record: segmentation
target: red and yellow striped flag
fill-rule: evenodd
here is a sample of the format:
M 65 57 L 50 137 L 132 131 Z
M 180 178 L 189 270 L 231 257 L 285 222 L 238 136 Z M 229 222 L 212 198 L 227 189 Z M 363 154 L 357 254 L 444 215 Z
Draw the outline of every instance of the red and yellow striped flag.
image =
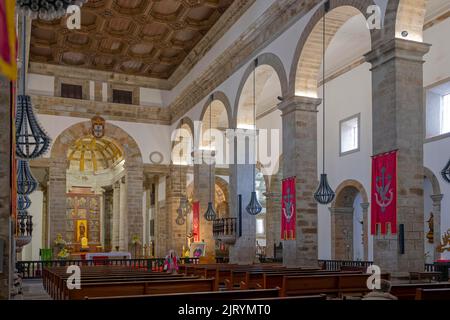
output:
M 15 0 L 0 0 L 0 74 L 3 74 L 11 80 L 16 80 L 17 75 L 16 54 L 16 37 L 15 14 Z

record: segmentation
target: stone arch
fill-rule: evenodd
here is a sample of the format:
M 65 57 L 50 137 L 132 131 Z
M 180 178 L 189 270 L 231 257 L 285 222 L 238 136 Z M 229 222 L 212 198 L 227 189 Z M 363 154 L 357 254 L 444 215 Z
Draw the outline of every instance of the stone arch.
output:
M 288 81 L 285 69 L 282 62 L 279 57 L 272 53 L 263 53 L 257 57 L 258 61 L 258 68 L 265 66 L 269 69 L 274 71 L 278 77 L 279 82 L 281 89 L 280 96 L 286 96 L 288 92 Z M 239 112 L 239 107 L 245 84 L 251 75 L 254 69 L 254 65 L 252 61 L 245 71 L 241 79 L 237 92 L 235 100 L 233 116 L 232 124 L 233 128 L 236 128 L 238 124 Z
M 180 120 L 176 128 L 176 130 L 182 129 L 186 129 L 190 135 L 190 139 L 191 149 L 193 149 L 194 144 L 195 140 L 194 135 L 194 124 L 192 120 L 188 117 L 186 116 Z M 180 142 L 177 136 L 172 136 L 171 139 L 171 152 L 172 162 L 179 155 L 174 154 L 175 148 Z M 186 150 L 186 155 L 187 159 L 190 159 L 191 153 L 194 150 Z M 189 160 L 186 161 L 190 162 Z
M 444 196 L 441 192 L 440 184 L 435 174 L 428 168 L 424 166 L 424 179 L 428 179 L 430 181 L 432 188 L 432 193 L 430 196 L 432 202 L 431 206 L 433 217 L 433 244 L 434 250 L 433 255 L 434 261 L 438 259 L 441 253 L 437 250 L 437 246 L 441 241 L 441 203 Z M 428 213 L 424 212 L 424 216 Z
M 423 41 L 423 28 L 428 0 L 398 0 L 396 1 L 388 1 L 385 15 L 383 31 L 383 37 L 390 39 L 397 38 L 421 42 Z M 406 37 L 402 35 L 402 31 L 407 31 L 408 35 Z
M 317 90 L 319 86 L 319 73 L 322 63 L 322 39 L 323 27 L 322 23 L 324 12 L 324 6 L 322 5 L 316 11 L 305 28 L 301 36 L 294 54 L 294 58 L 291 67 L 289 79 L 290 86 L 289 93 L 290 96 L 296 95 L 317 98 Z M 373 0 L 330 0 L 330 10 L 327 14 L 326 18 L 327 22 L 326 45 L 327 47 L 338 30 L 351 18 L 357 15 L 361 14 L 368 19 L 367 10 L 368 6 L 374 5 Z M 377 36 L 378 31 L 371 31 L 370 34 L 372 44 Z
M 120 232 L 121 236 L 117 235 L 112 246 L 119 246 L 121 250 L 126 250 L 131 252 L 131 240 L 134 235 L 138 236 L 141 240 L 143 239 L 142 210 L 142 203 L 144 176 L 143 169 L 143 161 L 141 152 L 135 140 L 125 131 L 119 127 L 110 123 L 106 122 L 105 127 L 105 136 L 113 140 L 123 148 L 125 163 L 125 179 L 115 182 L 125 189 L 126 205 L 123 223 L 120 223 Z M 55 239 L 57 234 L 66 234 L 66 178 L 68 166 L 67 153 L 70 146 L 79 138 L 91 134 L 91 121 L 86 121 L 75 124 L 66 129 L 56 138 L 51 150 L 50 164 L 48 178 L 49 182 L 48 193 L 49 236 L 50 244 Z
M 227 120 L 227 128 L 231 127 L 232 113 L 231 105 L 227 96 L 221 91 L 217 91 L 211 94 L 213 98 L 212 104 L 214 109 L 214 102 L 218 101 L 225 109 Z M 210 103 L 210 98 L 208 98 L 203 107 L 200 117 L 199 121 L 203 121 L 210 106 L 211 102 Z
M 85 121 L 73 125 L 62 132 L 56 139 L 52 146 L 51 153 L 51 158 L 55 160 L 58 159 L 62 160 L 67 158 L 67 152 L 72 144 L 81 137 L 91 135 L 91 121 Z M 135 140 L 125 131 L 119 127 L 108 122 L 105 122 L 105 136 L 115 141 L 122 147 L 124 152 L 125 164 L 130 163 L 143 164 L 142 154 Z
M 223 193 L 224 201 L 221 203 L 216 203 L 216 207 L 218 208 L 220 218 L 230 217 L 228 216 L 230 215 L 229 208 L 229 202 L 230 198 L 229 193 L 229 186 L 228 182 L 223 179 L 223 178 L 216 175 L 215 178 L 215 183 L 216 189 L 219 188 Z M 225 215 L 221 214 L 225 211 Z
M 368 209 L 369 205 L 367 192 L 361 183 L 355 180 L 346 180 L 339 185 L 336 190 L 336 198 L 333 202 L 330 208 L 331 228 L 331 249 L 332 259 L 343 260 L 353 260 L 354 251 L 353 244 L 355 230 L 353 225 L 354 213 L 354 201 L 359 193 L 362 199 L 361 208 L 363 217 L 362 224 L 362 235 L 363 251 L 364 260 L 367 260 L 368 254 Z

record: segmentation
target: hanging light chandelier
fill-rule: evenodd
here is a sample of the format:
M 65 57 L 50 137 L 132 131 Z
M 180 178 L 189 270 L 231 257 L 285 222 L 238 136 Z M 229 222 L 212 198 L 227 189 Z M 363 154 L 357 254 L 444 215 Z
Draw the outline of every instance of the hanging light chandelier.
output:
M 325 108 L 326 104 L 325 95 L 325 48 L 326 42 L 325 38 L 326 34 L 326 15 L 330 8 L 330 2 L 326 1 L 324 5 L 323 28 L 323 46 L 322 50 L 323 58 L 323 63 L 322 67 L 323 75 L 322 81 L 323 97 L 322 103 L 323 113 L 323 142 L 322 147 L 323 151 L 322 156 L 323 163 L 322 164 L 322 173 L 320 177 L 320 182 L 318 187 L 314 195 L 315 200 L 319 203 L 323 205 L 327 205 L 333 201 L 335 197 L 335 193 L 328 183 L 327 173 L 326 175 L 325 170 Z
M 39 124 L 33 110 L 33 105 L 32 107 L 30 96 L 25 95 L 26 85 L 25 79 L 26 59 L 26 47 L 25 43 L 26 35 L 26 19 L 23 15 L 22 20 L 22 37 L 21 41 L 22 47 L 22 55 L 21 82 L 20 95 L 17 96 L 17 109 L 15 118 L 16 132 L 16 154 L 19 158 L 26 159 L 33 159 L 41 156 L 48 150 L 51 140 Z
M 441 172 L 441 174 L 443 178 L 446 182 L 450 183 L 450 159 L 447 164 Z
M 31 201 L 29 197 L 26 195 L 20 195 L 19 193 L 17 200 L 17 208 L 19 212 L 21 212 L 28 209 L 31 205 Z
M 28 195 L 35 191 L 38 185 L 38 183 L 34 177 L 33 176 L 30 169 L 28 161 L 23 160 L 19 159 L 18 161 L 17 172 L 17 193 L 24 196 Z
M 262 211 L 262 207 L 258 200 L 256 192 L 256 160 L 254 165 L 253 163 L 253 192 L 252 190 L 250 201 L 246 208 L 246 210 L 249 214 L 253 216 L 258 215 Z M 258 59 L 254 59 L 253 82 L 253 114 L 254 136 L 254 143 L 256 144 L 257 137 L 256 130 L 256 69 L 258 65 Z M 256 159 L 256 153 L 255 155 L 255 161 Z
M 204 218 L 208 221 L 212 221 L 216 219 L 216 213 L 213 206 L 213 202 L 212 183 L 211 181 L 212 177 L 212 165 L 210 165 L 209 168 L 209 180 L 210 196 L 210 200 L 209 200 L 207 209 L 204 215 Z M 209 127 L 210 137 L 209 142 L 211 147 L 212 137 L 211 129 L 212 127 L 212 103 L 214 99 L 214 97 L 212 94 L 210 99 L 209 114 Z M 212 157 L 212 148 L 210 148 L 211 155 Z
M 180 194 L 181 192 L 180 200 L 180 204 L 177 210 L 178 215 L 176 219 L 176 223 L 179 225 L 183 225 L 186 221 L 186 216 L 190 213 L 191 209 L 191 207 L 189 201 L 185 195 L 182 195 L 181 186 L 180 188 Z M 181 161 L 182 151 L 180 151 L 180 161 L 179 165 L 180 169 L 180 186 L 182 182 L 182 174 Z M 180 144 L 182 141 L 183 137 L 180 136 Z
M 17 11 L 22 14 L 27 16 L 33 19 L 39 18 L 45 20 L 53 20 L 61 17 L 65 15 L 66 11 L 69 6 L 74 5 L 81 7 L 88 0 L 17 0 L 16 3 Z

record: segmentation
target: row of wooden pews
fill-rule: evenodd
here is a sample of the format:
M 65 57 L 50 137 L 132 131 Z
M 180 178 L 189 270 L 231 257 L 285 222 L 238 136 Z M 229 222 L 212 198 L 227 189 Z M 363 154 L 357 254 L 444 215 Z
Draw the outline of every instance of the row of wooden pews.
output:
M 316 268 L 286 268 L 279 264 L 249 265 L 217 264 L 200 264 L 196 265 L 181 265 L 179 274 L 170 274 L 118 266 L 81 266 L 81 290 L 69 290 L 66 285 L 70 274 L 66 273 L 66 267 L 58 267 L 43 269 L 43 276 L 44 287 L 53 299 L 137 299 L 170 301 L 182 298 L 188 301 L 205 300 L 241 300 L 264 299 L 318 300 L 329 298 L 344 298 L 348 296 L 362 296 L 370 291 L 367 287 L 367 281 L 370 275 L 361 270 L 329 271 Z M 392 286 L 392 294 L 396 296 L 401 300 L 416 299 L 434 299 L 435 290 L 441 290 L 441 296 L 450 291 L 450 282 L 445 283 L 397 284 Z M 389 274 L 382 274 L 382 278 L 389 279 Z

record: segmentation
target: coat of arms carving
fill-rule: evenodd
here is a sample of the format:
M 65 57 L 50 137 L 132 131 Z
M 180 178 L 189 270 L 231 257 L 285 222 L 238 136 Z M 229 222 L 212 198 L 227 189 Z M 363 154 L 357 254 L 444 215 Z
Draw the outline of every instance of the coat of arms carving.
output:
M 98 139 L 102 138 L 104 136 L 105 132 L 105 119 L 99 116 L 96 116 L 91 119 L 91 120 L 92 125 L 91 132 L 94 137 Z

